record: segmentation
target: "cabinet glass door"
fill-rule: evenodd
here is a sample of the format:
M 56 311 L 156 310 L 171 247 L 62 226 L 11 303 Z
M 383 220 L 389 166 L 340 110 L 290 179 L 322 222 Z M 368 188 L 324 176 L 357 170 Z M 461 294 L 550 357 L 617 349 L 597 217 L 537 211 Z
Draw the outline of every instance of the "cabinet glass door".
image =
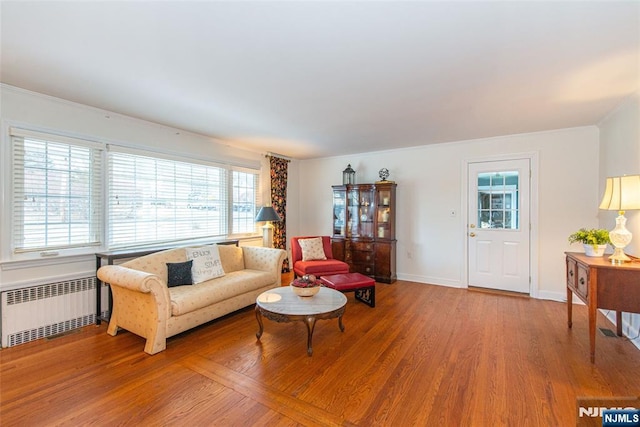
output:
M 347 237 L 358 237 L 373 238 L 374 209 L 374 202 L 375 194 L 374 190 L 369 187 L 363 188 L 358 187 L 348 190 L 348 202 Z
M 347 214 L 346 209 L 346 190 L 333 190 L 333 235 L 336 237 L 345 237 L 346 235 Z
M 386 239 L 390 238 L 390 222 L 392 217 L 391 212 L 391 190 L 379 190 L 376 210 L 376 216 L 377 224 L 376 237 L 382 239 Z
M 375 191 L 370 187 L 366 187 L 360 190 L 360 200 L 358 213 L 360 217 L 360 237 L 373 238 L 374 214 Z

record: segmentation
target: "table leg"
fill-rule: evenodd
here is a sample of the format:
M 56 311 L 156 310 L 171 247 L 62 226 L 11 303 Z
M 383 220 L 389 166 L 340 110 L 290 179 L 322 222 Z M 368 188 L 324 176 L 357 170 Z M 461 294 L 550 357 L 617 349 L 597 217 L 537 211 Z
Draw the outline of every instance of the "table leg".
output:
M 570 288 L 568 286 L 567 289 L 567 312 L 568 318 L 567 325 L 568 323 L 568 328 L 572 328 L 572 302 L 573 294 Z
M 597 311 L 597 307 L 590 305 L 589 308 L 589 328 L 590 350 L 590 357 L 591 363 L 595 363 L 595 333 L 596 329 Z
M 589 296 L 588 297 L 589 301 L 588 306 L 589 328 L 590 348 L 590 357 L 591 363 L 595 363 L 595 344 L 596 334 L 597 312 L 597 300 L 598 278 L 597 272 L 594 268 L 590 268 L 589 276 L 590 278 Z
M 622 312 L 618 310 L 617 312 L 616 310 L 616 331 L 618 336 L 622 336 Z
M 339 327 L 342 333 L 345 329 L 342 321 L 343 316 L 341 314 L 338 319 Z
M 261 313 L 259 308 L 256 304 L 255 311 L 256 317 L 259 327 L 259 329 L 256 335 L 257 338 L 259 341 L 263 333 L 263 323 Z
M 102 281 L 96 276 L 96 310 L 95 319 L 96 325 L 101 325 L 101 297 Z M 96 255 L 96 272 L 101 266 L 101 258 Z
M 306 326 L 307 326 L 308 335 L 307 350 L 308 356 L 312 356 L 313 352 L 312 347 L 312 338 L 313 332 L 315 327 L 316 319 L 314 316 L 307 316 L 304 321 Z

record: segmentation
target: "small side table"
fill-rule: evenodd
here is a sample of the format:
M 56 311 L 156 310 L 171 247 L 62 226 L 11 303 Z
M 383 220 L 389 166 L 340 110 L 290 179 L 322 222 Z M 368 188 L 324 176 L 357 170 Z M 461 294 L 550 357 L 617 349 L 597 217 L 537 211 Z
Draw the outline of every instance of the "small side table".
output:
M 566 252 L 567 304 L 568 328 L 572 328 L 572 295 L 574 294 L 586 304 L 588 308 L 589 323 L 590 355 L 591 363 L 595 362 L 595 340 L 597 309 L 616 310 L 617 336 L 622 336 L 622 319 L 621 312 L 640 313 L 640 260 L 634 257 L 631 262 L 620 264 L 611 264 L 606 255 L 602 257 L 588 257 L 584 253 Z

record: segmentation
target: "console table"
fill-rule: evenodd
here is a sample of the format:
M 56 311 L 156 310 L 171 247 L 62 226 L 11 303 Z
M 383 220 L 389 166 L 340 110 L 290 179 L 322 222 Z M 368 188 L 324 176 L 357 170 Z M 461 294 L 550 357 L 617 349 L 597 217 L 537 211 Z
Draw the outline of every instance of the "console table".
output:
M 123 259 L 135 258 L 176 247 L 175 245 L 168 246 L 158 246 L 134 249 L 134 248 L 95 253 L 96 259 L 96 272 L 103 265 L 103 261 L 106 261 L 106 265 L 113 265 L 114 260 Z M 102 320 L 109 321 L 109 318 L 102 315 L 101 308 L 101 291 L 103 283 L 96 275 L 96 325 L 100 325 Z M 239 245 L 239 240 L 226 240 L 228 241 L 214 242 L 209 244 Z M 111 293 L 109 288 L 108 300 L 109 304 L 109 308 L 108 312 L 111 313 L 112 307 Z M 201 243 L 200 245 L 204 245 L 207 243 Z
M 631 256 L 632 261 L 622 264 L 612 264 L 606 255 L 602 257 L 588 257 L 583 253 L 565 252 L 566 258 L 567 300 L 568 328 L 572 328 L 572 295 L 574 294 L 588 306 L 590 349 L 590 359 L 593 364 L 595 360 L 595 338 L 597 309 L 616 310 L 616 327 L 618 336 L 622 336 L 622 312 L 640 313 L 640 259 Z

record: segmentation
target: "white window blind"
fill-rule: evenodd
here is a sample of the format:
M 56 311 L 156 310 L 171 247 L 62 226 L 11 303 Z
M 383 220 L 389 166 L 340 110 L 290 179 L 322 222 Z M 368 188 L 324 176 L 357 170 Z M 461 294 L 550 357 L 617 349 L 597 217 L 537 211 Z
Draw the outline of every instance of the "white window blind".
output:
M 258 190 L 259 176 L 257 171 L 246 170 L 235 168 L 231 171 L 232 177 L 231 188 L 232 186 L 232 208 L 233 214 L 231 219 L 233 234 L 248 234 L 255 233 L 256 229 L 256 225 L 255 218 L 257 213 L 256 209 L 258 197 Z
M 228 199 L 227 178 L 228 170 L 223 167 L 152 157 L 124 152 L 111 151 L 108 155 L 109 162 L 108 231 L 108 248 L 125 247 L 211 237 L 226 236 L 228 231 L 227 223 Z
M 12 246 L 15 253 L 46 251 L 101 245 L 103 188 L 102 187 L 102 148 L 100 144 L 82 140 L 12 128 L 10 132 L 12 144 Z

